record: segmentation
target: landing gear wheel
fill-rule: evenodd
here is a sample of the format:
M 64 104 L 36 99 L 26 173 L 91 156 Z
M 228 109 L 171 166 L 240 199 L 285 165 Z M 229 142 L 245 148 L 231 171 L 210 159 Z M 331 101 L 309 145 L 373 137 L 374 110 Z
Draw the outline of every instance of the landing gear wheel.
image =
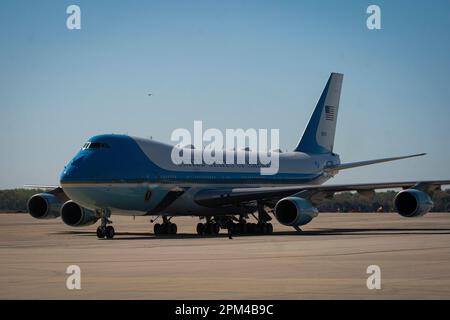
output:
M 197 226 L 196 230 L 197 230 L 198 235 L 203 235 L 205 231 L 204 224 L 202 223 L 198 223 Z
M 260 234 L 266 234 L 267 227 L 265 226 L 268 226 L 264 223 L 261 223 L 260 226 Z
M 261 226 L 261 233 L 263 234 L 267 234 L 268 232 L 268 228 L 266 223 L 263 223 Z
M 215 235 L 219 234 L 220 230 L 220 225 L 217 223 L 198 223 L 196 228 L 198 235 Z
M 169 234 L 175 235 L 177 232 L 177 225 L 174 223 L 170 223 L 169 226 Z
M 218 235 L 220 231 L 220 227 L 218 223 L 214 223 L 213 226 L 213 233 L 217 235 L 217 233 Z
M 272 234 L 273 232 L 273 225 L 270 223 L 267 224 L 268 233 L 267 231 L 268 234 Z
M 111 212 L 109 209 L 104 208 L 100 210 L 96 210 L 97 214 L 99 214 L 101 218 L 101 223 L 99 227 L 97 228 L 96 233 L 97 237 L 100 239 L 106 238 L 110 239 L 114 237 L 115 231 L 114 233 L 114 228 L 111 226 L 107 226 L 107 225 L 112 223 L 109 219 Z
M 161 232 L 161 225 L 158 223 L 157 222 L 154 226 L 154 233 L 155 235 L 159 235 Z
M 115 235 L 115 231 L 113 227 L 111 226 L 107 226 L 105 230 L 105 234 L 107 239 L 112 239 L 114 236 Z
M 96 231 L 97 236 L 99 239 L 103 239 L 105 236 L 105 230 L 104 228 L 99 226 Z
M 160 224 L 158 223 L 154 225 L 154 234 L 157 235 L 161 235 L 176 234 L 177 232 L 177 225 L 169 222 L 170 223 L 166 223 Z
M 233 234 L 235 232 L 234 227 L 234 223 L 230 221 L 231 222 L 227 223 L 227 230 L 229 235 Z

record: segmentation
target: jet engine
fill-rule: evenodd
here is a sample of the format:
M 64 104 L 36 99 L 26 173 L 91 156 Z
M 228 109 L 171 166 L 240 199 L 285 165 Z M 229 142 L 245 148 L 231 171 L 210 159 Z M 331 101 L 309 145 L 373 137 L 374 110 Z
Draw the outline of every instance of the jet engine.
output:
M 318 215 L 318 210 L 308 200 L 299 197 L 291 196 L 292 197 L 287 197 L 280 200 L 277 203 L 274 210 L 275 216 L 280 223 L 287 226 L 297 226 L 304 225 L 308 223 L 315 217 Z
M 28 201 L 27 205 L 28 211 L 33 218 L 40 219 L 54 219 L 60 216 L 60 210 L 62 205 L 62 201 L 52 194 L 48 193 L 41 193 L 32 196 Z
M 76 203 L 71 200 L 66 202 L 65 202 L 61 209 L 61 217 L 64 223 L 72 227 L 78 227 L 91 225 L 97 222 L 100 217 L 93 211 L 82 207 Z
M 417 217 L 425 215 L 433 206 L 433 202 L 430 196 L 424 192 L 419 190 L 413 189 L 408 189 L 400 192 L 395 196 L 394 200 L 394 204 L 397 211 L 401 216 L 406 217 Z

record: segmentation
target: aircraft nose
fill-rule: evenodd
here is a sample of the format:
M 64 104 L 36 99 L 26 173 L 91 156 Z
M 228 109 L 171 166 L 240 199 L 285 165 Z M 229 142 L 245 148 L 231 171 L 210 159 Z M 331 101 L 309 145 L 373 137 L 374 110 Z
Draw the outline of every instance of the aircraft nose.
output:
M 80 176 L 82 169 L 83 164 L 85 161 L 85 156 L 77 156 L 68 163 L 61 174 L 60 179 L 60 183 L 68 182 L 78 180 L 81 178 Z
M 65 166 L 63 171 L 60 176 L 60 182 L 61 184 L 67 182 L 71 180 L 71 171 L 69 167 L 70 166 Z

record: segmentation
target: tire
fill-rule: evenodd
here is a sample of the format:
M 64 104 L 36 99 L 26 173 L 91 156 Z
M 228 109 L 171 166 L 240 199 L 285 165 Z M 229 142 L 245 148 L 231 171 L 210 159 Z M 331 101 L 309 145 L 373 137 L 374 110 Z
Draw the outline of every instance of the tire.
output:
M 267 223 L 263 223 L 262 225 L 261 223 L 261 233 L 263 234 L 267 234 Z
M 98 227 L 96 231 L 97 236 L 99 239 L 103 239 L 105 237 L 105 233 L 103 228 L 102 227 Z
M 171 223 L 170 226 L 170 234 L 175 235 L 177 232 L 177 225 L 175 223 Z
M 204 225 L 203 223 L 198 223 L 197 226 L 196 230 L 197 230 L 198 235 L 203 235 L 205 230 Z
M 106 238 L 110 239 L 114 238 L 115 234 L 115 231 L 113 227 L 111 226 L 107 226 L 105 232 Z
M 214 235 L 215 233 L 216 235 L 219 234 L 220 230 L 220 228 L 219 224 L 215 223 L 213 226 Z
M 163 223 L 162 226 L 162 233 L 166 235 L 171 234 L 171 223 Z
M 256 225 L 256 233 L 258 234 L 262 234 L 263 232 L 263 224 L 259 223 Z
M 230 221 L 230 222 L 227 223 L 227 232 L 230 234 L 234 233 L 234 223 Z
M 155 235 L 159 235 L 161 232 L 161 225 L 158 223 L 157 222 L 154 226 L 154 233 Z
M 273 226 L 270 222 L 268 225 L 268 234 L 272 234 L 273 232 Z

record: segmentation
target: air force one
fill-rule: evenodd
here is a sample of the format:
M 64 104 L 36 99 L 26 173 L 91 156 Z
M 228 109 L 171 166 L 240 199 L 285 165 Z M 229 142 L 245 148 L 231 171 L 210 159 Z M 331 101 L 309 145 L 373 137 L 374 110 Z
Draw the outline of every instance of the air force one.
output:
M 434 181 L 415 181 L 355 184 L 321 185 L 341 170 L 424 155 L 420 154 L 341 164 L 339 156 L 333 150 L 335 132 L 343 75 L 332 72 L 301 138 L 293 152 L 279 153 L 279 171 L 273 175 L 261 175 L 259 166 L 243 165 L 176 165 L 171 158 L 172 149 L 177 147 L 150 140 L 122 135 L 100 135 L 92 137 L 66 166 L 60 177 L 60 187 L 38 186 L 47 191 L 33 196 L 28 200 L 28 211 L 36 219 L 51 219 L 61 217 L 64 223 L 73 227 L 92 225 L 100 220 L 100 225 L 97 229 L 98 238 L 114 238 L 115 232 L 110 220 L 110 215 L 153 216 L 161 217 L 161 223 L 154 223 L 154 234 L 177 234 L 177 225 L 171 220 L 178 216 L 198 216 L 202 222 L 197 224 L 197 234 L 218 234 L 222 228 L 237 234 L 250 233 L 270 234 L 273 230 L 272 215 L 281 224 L 294 227 L 298 231 L 318 215 L 317 205 L 337 192 L 354 191 L 370 198 L 375 189 L 402 188 L 393 199 L 396 210 L 402 217 L 417 217 L 426 214 L 433 207 L 432 194 L 443 185 L 450 184 L 450 180 Z M 235 150 L 235 157 L 240 152 L 252 152 L 247 150 Z

